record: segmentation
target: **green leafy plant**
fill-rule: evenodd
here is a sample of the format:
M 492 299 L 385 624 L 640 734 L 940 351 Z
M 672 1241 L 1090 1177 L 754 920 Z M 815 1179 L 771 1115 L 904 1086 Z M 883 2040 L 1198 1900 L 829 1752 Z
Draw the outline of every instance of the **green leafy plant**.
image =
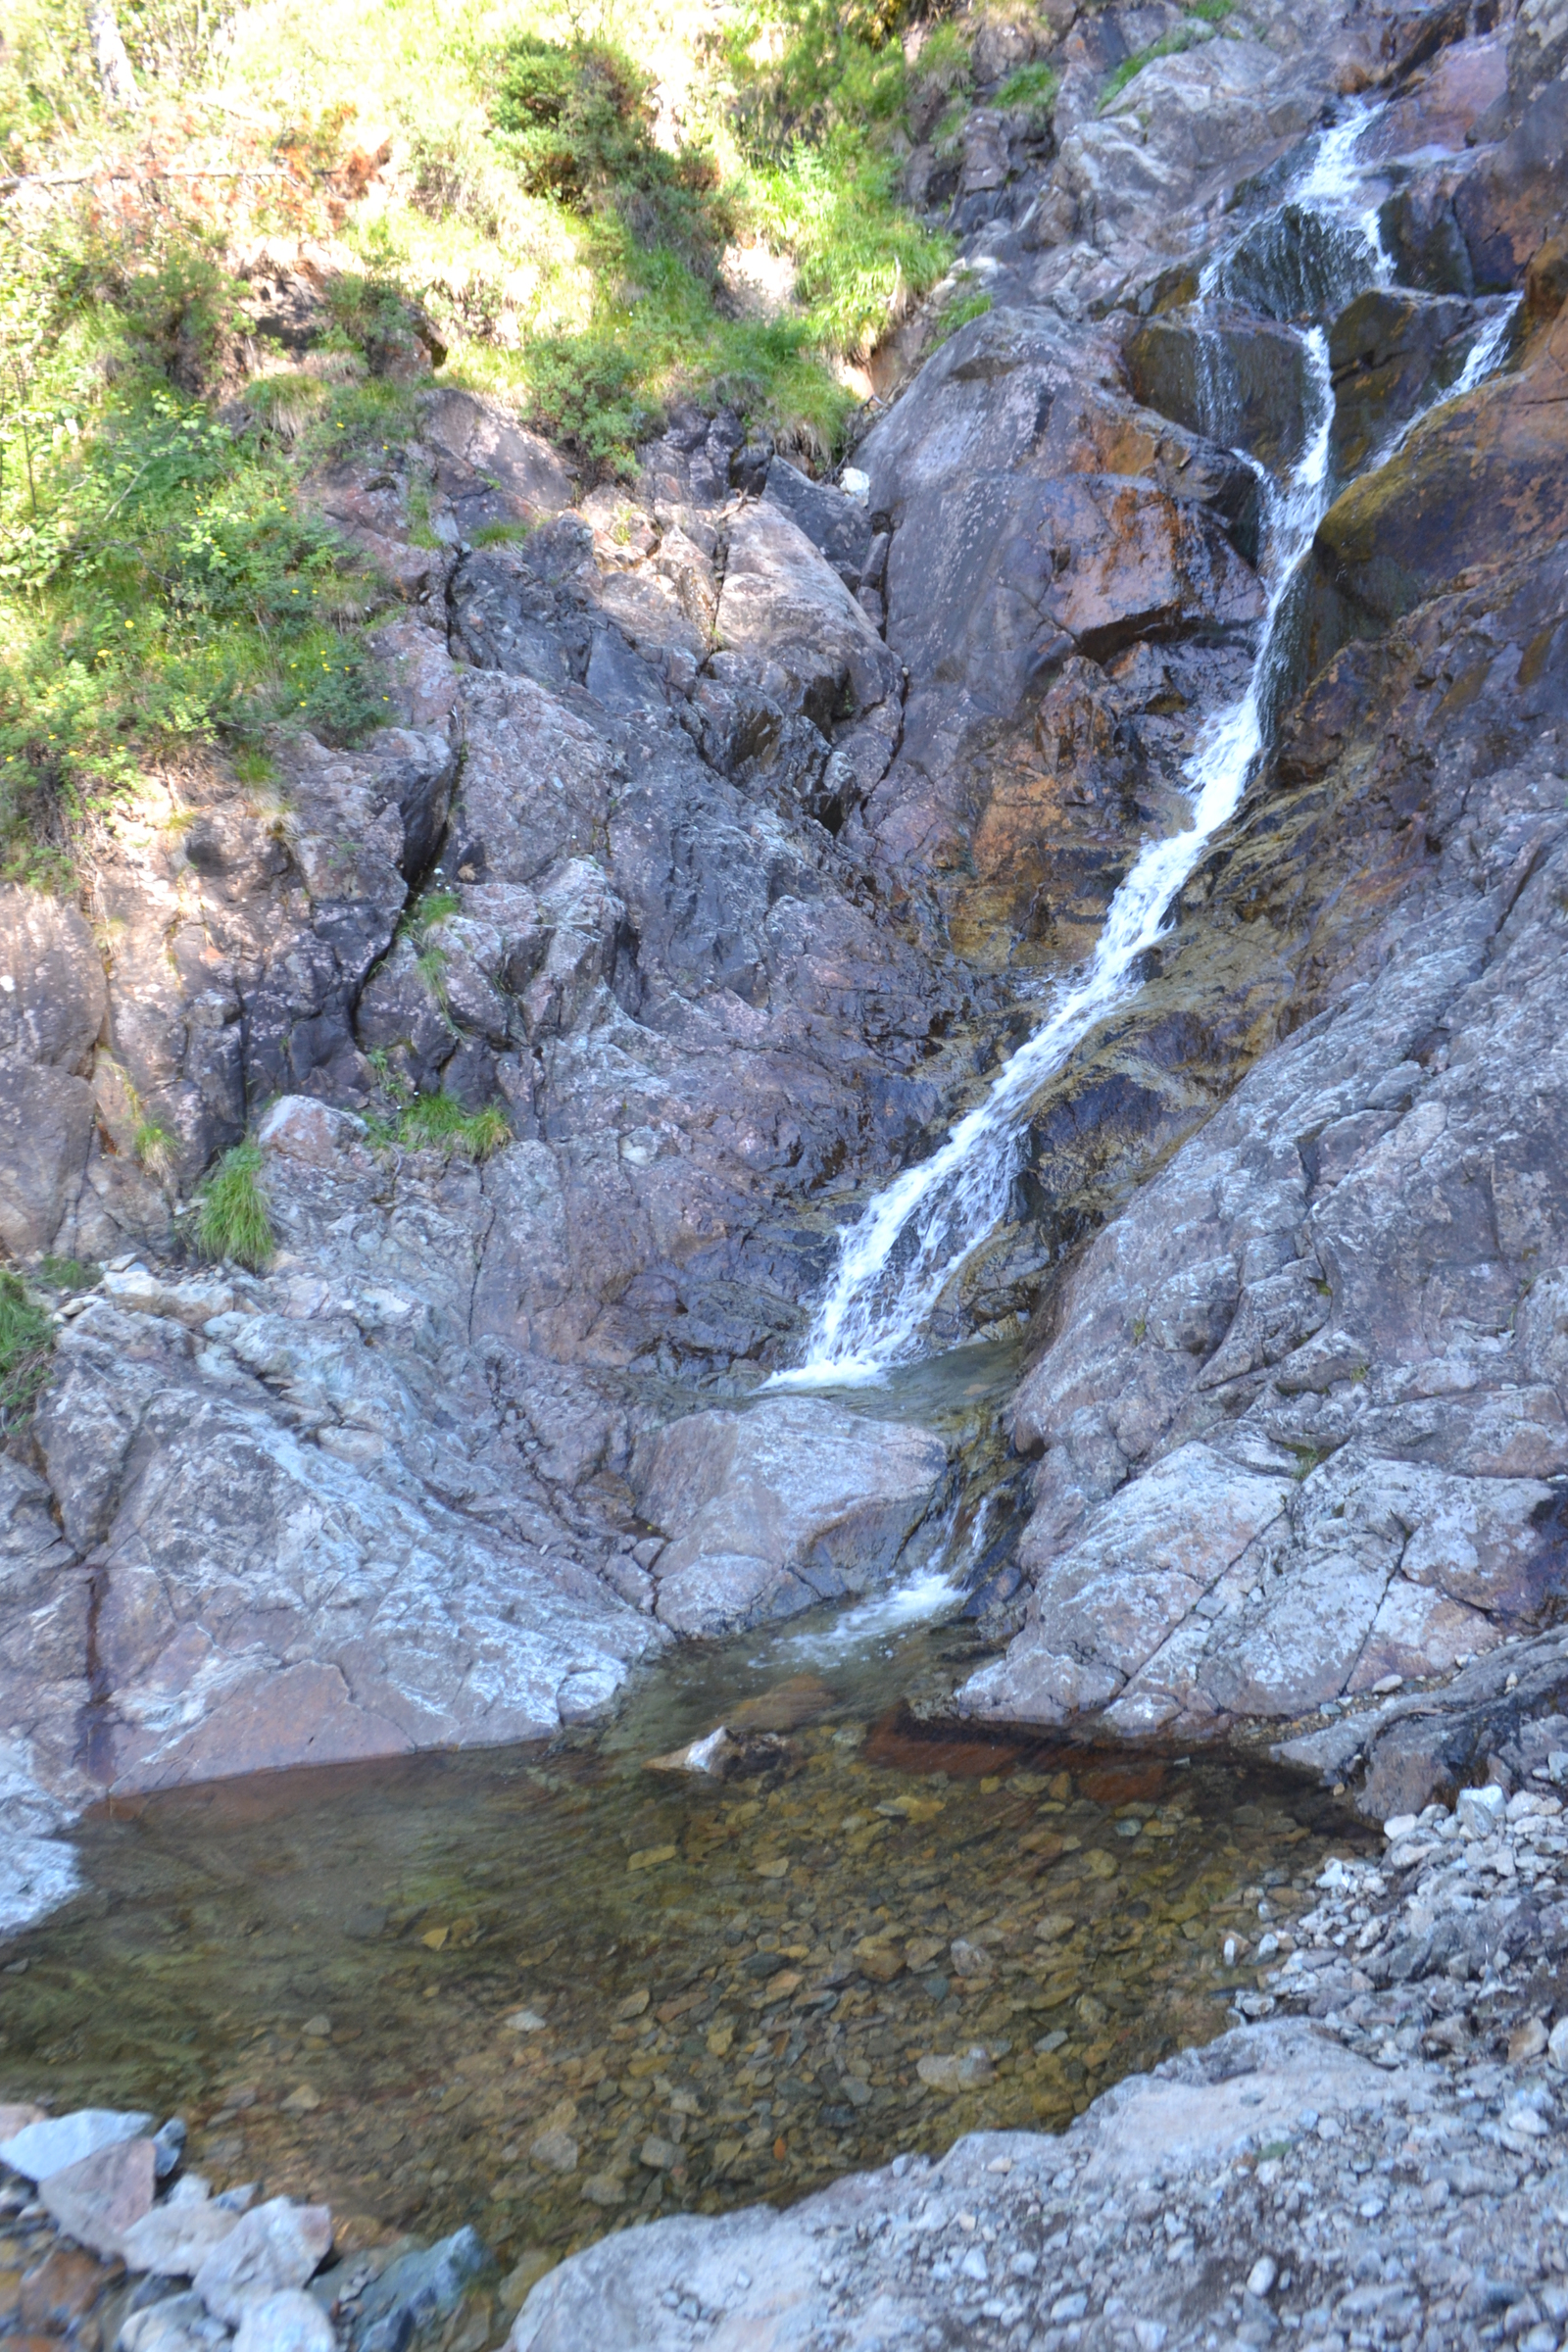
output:
M 260 1147 L 249 1139 L 225 1152 L 206 1186 L 200 1201 L 196 1231 L 197 1245 L 202 1255 L 213 1260 L 229 1260 L 258 1272 L 264 1270 L 275 1252 L 275 1237 L 260 1180 L 263 1160 Z
M 21 1277 L 11 1272 L 0 1272 L 0 1429 L 9 1430 L 25 1417 L 47 1376 L 54 1335 L 48 1315 L 29 1295 Z
M 493 1104 L 469 1114 L 456 1098 L 443 1092 L 419 1096 L 402 1113 L 398 1130 L 399 1140 L 410 1149 L 446 1147 L 481 1162 L 513 1140 L 513 1130 L 504 1112 Z

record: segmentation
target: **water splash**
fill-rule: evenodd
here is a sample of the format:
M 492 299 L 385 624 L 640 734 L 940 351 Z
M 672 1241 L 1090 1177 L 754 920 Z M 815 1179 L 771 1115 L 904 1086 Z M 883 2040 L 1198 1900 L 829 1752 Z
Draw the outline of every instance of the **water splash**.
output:
M 997 1497 L 988 1495 L 981 1499 L 961 1547 L 954 1547 L 961 1501 L 956 1496 L 950 1506 L 931 1559 L 903 1583 L 853 1607 L 839 1611 L 829 1622 L 789 1638 L 782 1645 L 788 1653 L 818 1663 L 900 1635 L 913 1626 L 942 1618 L 961 1603 L 986 1548 L 986 1527 Z
M 1329 463 L 1334 405 L 1326 333 L 1316 326 L 1298 329 L 1307 386 L 1306 445 L 1282 483 L 1265 475 L 1261 573 L 1268 600 L 1258 649 L 1245 694 L 1207 722 L 1184 769 L 1193 817 L 1189 828 L 1145 847 L 1115 893 L 1088 970 L 1061 991 L 1033 1036 L 1005 1061 L 988 1097 L 954 1127 L 939 1150 L 876 1196 L 842 1237 L 834 1278 L 812 1323 L 802 1366 L 771 1376 L 769 1388 L 817 1388 L 870 1384 L 924 1351 L 926 1327 L 941 1296 L 967 1260 L 1008 1214 L 1021 1158 L 1026 1105 L 1090 1032 L 1131 991 L 1140 959 L 1161 935 L 1174 901 L 1217 829 L 1233 815 L 1261 760 L 1276 708 L 1289 682 L 1291 591 L 1335 488 Z M 1275 305 L 1302 296 L 1304 307 L 1333 307 L 1390 273 L 1376 216 L 1354 167 L 1354 146 L 1371 116 L 1362 111 L 1323 133 L 1290 198 L 1258 232 L 1247 231 L 1205 270 L 1201 293 L 1226 297 L 1245 255 L 1251 278 L 1289 258 L 1290 236 L 1279 235 L 1280 256 L 1268 250 L 1268 230 L 1289 213 L 1316 220 L 1319 286 L 1273 284 Z M 1502 349 L 1508 321 L 1490 322 L 1450 398 L 1482 379 Z

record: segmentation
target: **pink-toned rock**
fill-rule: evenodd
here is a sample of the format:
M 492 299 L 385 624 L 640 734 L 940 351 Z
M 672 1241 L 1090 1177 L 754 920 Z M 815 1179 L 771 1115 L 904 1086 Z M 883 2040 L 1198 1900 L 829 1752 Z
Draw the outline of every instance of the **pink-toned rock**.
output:
M 156 2156 L 152 2140 L 140 2136 L 100 2148 L 94 2154 L 48 2177 L 40 2185 L 40 2197 L 63 2232 L 102 2256 L 123 2256 L 126 2232 L 152 2209 L 156 2178 Z
M 23 2103 L 19 2104 L 0 2104 L 0 2142 L 10 2140 L 30 2125 L 43 2120 L 45 2111 L 35 2105 Z
M 110 2145 L 149 2133 L 153 2118 L 143 2113 L 83 2108 L 53 2119 L 34 2109 L 15 2110 L 25 2118 L 22 2128 L 0 2139 L 0 2162 L 38 2182 L 81 2162 Z
M 210 2252 L 236 2228 L 241 2217 L 232 2210 L 210 2200 L 158 2204 L 125 2231 L 122 2252 L 130 2269 L 172 2278 L 192 2277 Z

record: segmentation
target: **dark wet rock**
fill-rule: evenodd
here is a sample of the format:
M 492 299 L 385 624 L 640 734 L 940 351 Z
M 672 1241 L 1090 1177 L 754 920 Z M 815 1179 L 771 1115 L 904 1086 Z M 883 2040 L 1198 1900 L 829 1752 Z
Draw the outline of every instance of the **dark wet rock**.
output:
M 1450 169 L 1437 169 L 1418 174 L 1386 201 L 1379 215 L 1380 235 L 1394 263 L 1397 283 L 1434 293 L 1471 297 L 1477 287 L 1468 246 L 1454 212 L 1453 196 L 1460 176 Z
M 1338 479 L 1349 479 L 1379 452 L 1391 447 L 1399 427 L 1431 402 L 1435 392 L 1457 378 L 1482 321 L 1473 305 L 1455 298 L 1420 298 L 1378 287 L 1359 296 L 1336 319 L 1329 342 L 1335 403 L 1331 460 Z
M 1292 465 L 1299 454 L 1306 425 L 1304 362 L 1299 341 L 1292 332 L 1251 319 L 1192 321 L 1163 316 L 1137 326 L 1124 345 L 1130 381 L 1139 400 L 1197 433 L 1214 435 L 1245 448 L 1274 470 Z
M 1466 566 L 1501 561 L 1521 543 L 1551 544 L 1568 516 L 1568 472 L 1561 461 L 1568 411 L 1563 392 L 1568 336 L 1560 324 L 1543 333 L 1527 351 L 1519 370 L 1495 377 L 1416 428 L 1392 462 L 1348 487 L 1324 518 L 1317 541 L 1318 565 L 1334 591 L 1361 615 L 1360 630 L 1385 624 L 1431 597 Z

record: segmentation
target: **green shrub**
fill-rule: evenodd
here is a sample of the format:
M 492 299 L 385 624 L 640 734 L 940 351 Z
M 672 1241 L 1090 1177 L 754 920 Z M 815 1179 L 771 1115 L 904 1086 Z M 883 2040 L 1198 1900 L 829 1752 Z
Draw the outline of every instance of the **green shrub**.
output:
M 503 1110 L 493 1105 L 468 1114 L 455 1097 L 443 1092 L 419 1097 L 403 1111 L 398 1128 L 398 1139 L 409 1149 L 447 1147 L 482 1162 L 513 1140 L 513 1129 Z
M 26 388 L 0 416 L 0 868 L 41 879 L 41 865 L 66 858 L 77 827 L 101 796 L 132 783 L 146 760 L 215 739 L 259 753 L 264 730 L 290 714 L 340 742 L 354 740 L 388 711 L 358 632 L 368 594 L 328 525 L 301 509 L 283 436 L 237 429 L 192 390 L 223 326 L 224 282 L 200 247 L 176 248 L 152 269 L 131 270 L 128 252 L 85 247 L 32 260 L 51 338 L 39 348 Z M 319 430 L 335 424 L 336 394 L 321 408 Z M 29 463 L 19 467 L 12 455 L 24 440 Z
M 259 1272 L 270 1263 L 275 1250 L 275 1238 L 260 1181 L 263 1158 L 260 1147 L 249 1139 L 225 1152 L 201 1198 L 197 1222 L 197 1243 L 202 1255 L 213 1260 L 229 1260 Z
M 670 244 L 692 266 L 710 276 L 731 222 L 712 163 L 701 150 L 689 147 L 672 156 L 654 141 L 653 79 L 615 45 L 602 38 L 556 44 L 530 32 L 513 35 L 500 54 L 492 107 L 494 137 L 529 194 L 549 197 L 584 215 L 614 210 L 641 242 Z
M 0 1430 L 8 1430 L 26 1415 L 46 1378 L 53 1342 L 53 1330 L 47 1313 L 30 1298 L 21 1278 L 12 1272 L 0 1272 Z

